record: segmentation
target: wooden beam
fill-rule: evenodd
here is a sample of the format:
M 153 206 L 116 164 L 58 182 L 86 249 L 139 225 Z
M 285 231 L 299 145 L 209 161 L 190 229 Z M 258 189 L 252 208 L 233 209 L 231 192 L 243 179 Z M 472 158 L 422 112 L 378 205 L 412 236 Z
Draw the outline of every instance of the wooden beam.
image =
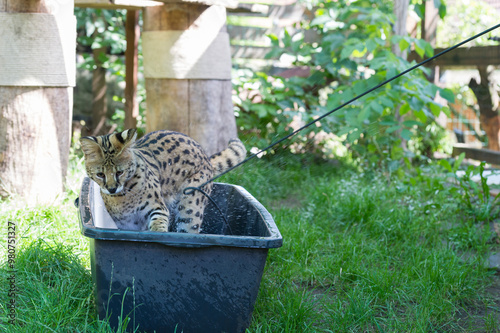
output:
M 160 0 L 156 1 L 150 0 L 74 0 L 75 7 L 93 8 L 112 9 L 121 9 L 136 10 L 148 7 L 160 6 L 166 3 L 188 3 L 210 5 L 221 5 L 227 8 L 237 8 L 239 2 L 235 0 Z
M 453 146 L 453 151 L 452 155 L 457 156 L 461 154 L 461 153 L 465 153 L 465 158 L 473 159 L 479 161 L 483 161 L 491 164 L 500 165 L 500 152 L 492 150 L 480 148 L 476 148 L 464 145 L 457 144 Z
M 127 46 L 125 54 L 126 72 L 125 101 L 125 128 L 135 128 L 137 125 L 137 118 L 139 114 L 139 107 L 137 99 L 138 67 L 138 43 L 140 36 L 140 28 L 138 23 L 139 15 L 139 10 L 127 10 L 126 25 L 126 34 Z
M 146 0 L 75 0 L 75 7 L 88 8 L 114 9 L 139 10 L 146 7 L 161 6 L 164 4 L 158 1 Z
M 500 45 L 498 46 L 479 46 L 467 48 L 458 48 L 447 53 L 430 62 L 427 66 L 439 66 L 445 68 L 476 68 L 479 64 L 492 65 L 500 65 Z M 418 62 L 423 60 L 414 52 L 412 52 L 409 57 L 409 61 L 414 60 Z M 437 54 L 443 51 L 444 49 L 438 48 L 433 52 Z
M 201 5 L 205 5 L 209 6 L 216 5 L 222 6 L 226 8 L 235 8 L 239 5 L 237 0 L 157 0 L 164 3 L 169 4 L 182 3 L 186 4 Z

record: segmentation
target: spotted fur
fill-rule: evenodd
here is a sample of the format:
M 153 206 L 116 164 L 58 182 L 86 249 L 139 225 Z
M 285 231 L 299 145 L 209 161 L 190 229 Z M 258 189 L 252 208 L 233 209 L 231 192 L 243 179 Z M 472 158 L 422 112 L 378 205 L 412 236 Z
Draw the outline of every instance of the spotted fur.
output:
M 168 131 L 159 131 L 150 133 L 136 141 L 136 129 L 130 129 L 119 133 L 95 137 L 83 137 L 80 141 L 85 157 L 87 175 L 100 186 L 103 200 L 108 211 L 119 229 L 130 230 L 147 230 L 163 232 L 172 231 L 194 233 L 199 233 L 202 225 L 204 209 L 207 199 L 200 191 L 185 194 L 184 189 L 188 187 L 198 187 L 215 176 L 242 161 L 246 155 L 246 149 L 240 140 L 231 140 L 227 149 L 209 158 L 197 142 L 184 134 Z M 202 189 L 207 193 L 211 192 L 212 184 L 208 184 Z

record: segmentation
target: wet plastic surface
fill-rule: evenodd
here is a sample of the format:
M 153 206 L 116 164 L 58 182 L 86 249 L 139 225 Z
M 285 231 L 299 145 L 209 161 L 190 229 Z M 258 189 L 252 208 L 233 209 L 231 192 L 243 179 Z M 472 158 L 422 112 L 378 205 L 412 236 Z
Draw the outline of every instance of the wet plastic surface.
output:
M 112 326 L 118 326 L 118 315 L 131 317 L 129 328 L 139 326 L 139 331 L 154 332 L 244 332 L 250 322 L 269 248 L 276 248 L 282 246 L 282 238 L 271 216 L 263 206 L 241 187 L 227 184 L 215 184 L 212 196 L 226 217 L 230 227 L 226 226 L 217 209 L 210 204 L 206 209 L 202 235 L 175 233 L 138 232 L 113 229 L 102 204 L 97 186 L 87 178 L 83 182 L 79 203 L 81 233 L 90 238 L 90 249 L 92 274 L 96 289 L 95 294 L 99 318 L 108 318 Z

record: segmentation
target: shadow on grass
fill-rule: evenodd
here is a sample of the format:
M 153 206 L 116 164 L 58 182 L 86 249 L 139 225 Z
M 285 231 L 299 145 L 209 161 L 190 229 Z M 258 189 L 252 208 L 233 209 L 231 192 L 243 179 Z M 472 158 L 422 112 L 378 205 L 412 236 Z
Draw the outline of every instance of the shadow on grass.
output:
M 73 253 L 72 247 L 64 244 L 38 239 L 26 245 L 16 248 L 14 268 L 6 261 L 0 268 L 0 277 L 6 290 L 0 293 L 0 331 L 9 332 L 113 332 L 105 321 L 98 321 L 94 304 L 93 285 L 90 272 L 85 266 L 77 255 Z M 3 283 L 9 279 L 9 284 Z

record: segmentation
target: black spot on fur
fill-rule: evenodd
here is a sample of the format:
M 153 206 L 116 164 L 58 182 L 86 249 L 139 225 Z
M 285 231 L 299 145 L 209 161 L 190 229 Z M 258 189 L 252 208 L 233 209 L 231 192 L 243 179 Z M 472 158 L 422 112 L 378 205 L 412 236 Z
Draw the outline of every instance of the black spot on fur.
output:
M 143 210 L 148 206 L 149 202 L 145 202 L 139 209 L 141 212 Z

